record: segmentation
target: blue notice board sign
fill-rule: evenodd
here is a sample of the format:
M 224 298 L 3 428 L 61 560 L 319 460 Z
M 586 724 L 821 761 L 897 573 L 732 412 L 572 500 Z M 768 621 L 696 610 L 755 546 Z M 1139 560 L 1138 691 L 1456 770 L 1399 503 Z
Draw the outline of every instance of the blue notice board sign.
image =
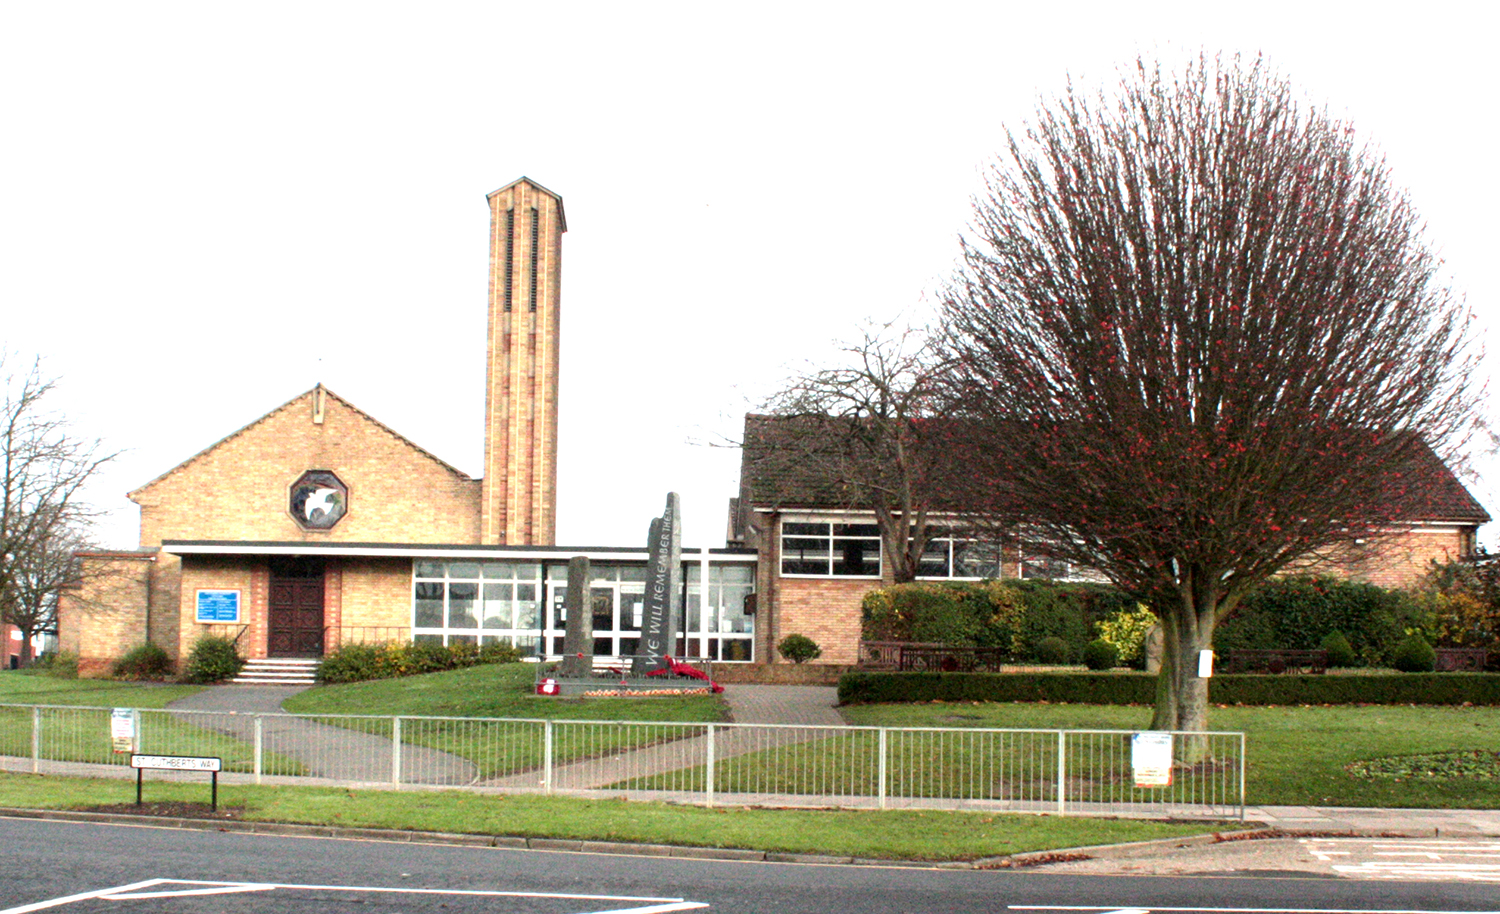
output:
M 196 593 L 196 621 L 200 623 L 238 623 L 240 619 L 240 590 L 220 590 L 198 589 Z

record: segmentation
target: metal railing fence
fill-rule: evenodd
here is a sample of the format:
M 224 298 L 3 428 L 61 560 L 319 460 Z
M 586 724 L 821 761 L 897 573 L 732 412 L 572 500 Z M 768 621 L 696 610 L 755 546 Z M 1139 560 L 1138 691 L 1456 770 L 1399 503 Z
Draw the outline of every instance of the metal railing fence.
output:
M 1187 817 L 1244 818 L 1245 737 L 1243 733 L 1174 733 L 1169 782 L 1141 787 L 1132 751 L 1132 731 L 861 727 L 379 716 L 255 714 L 142 709 L 134 711 L 134 751 L 153 755 L 220 756 L 226 782 L 455 787 L 484 791 L 641 797 L 704 803 L 877 807 L 977 808 L 1062 814 L 1138 814 Z M 0 767 L 43 773 L 98 773 L 98 766 L 128 767 L 128 755 L 111 744 L 111 709 L 0 704 Z

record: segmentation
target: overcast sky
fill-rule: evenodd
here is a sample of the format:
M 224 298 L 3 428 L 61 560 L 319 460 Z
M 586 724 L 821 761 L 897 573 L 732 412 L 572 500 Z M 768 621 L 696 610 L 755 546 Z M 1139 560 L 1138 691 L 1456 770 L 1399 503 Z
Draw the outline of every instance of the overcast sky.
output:
M 1140 53 L 1177 62 L 1198 51 L 1262 53 L 1314 103 L 1327 106 L 1380 148 L 1426 220 L 1454 284 L 1489 327 L 1500 292 L 1493 7 L 1476 3 L 1404 4 L 1405 15 L 1308 1 L 1225 5 L 1206 3 L 752 3 L 5 3 L 0 10 L 0 327 L 14 359 L 41 355 L 76 431 L 124 452 L 91 493 L 111 514 L 100 535 L 107 546 L 134 547 L 139 515 L 123 495 L 319 382 L 464 472 L 481 473 L 489 192 L 525 174 L 563 197 L 570 231 L 564 236 L 559 543 L 566 545 L 635 545 L 671 489 L 683 494 L 686 546 L 722 546 L 727 499 L 736 492 L 738 452 L 697 443 L 735 438 L 744 413 L 803 360 L 822 360 L 865 319 L 921 314 L 953 262 L 982 169 L 1042 95 L 1060 92 L 1068 77 L 1097 86 Z M 1494 512 L 1498 485 L 1472 486 Z

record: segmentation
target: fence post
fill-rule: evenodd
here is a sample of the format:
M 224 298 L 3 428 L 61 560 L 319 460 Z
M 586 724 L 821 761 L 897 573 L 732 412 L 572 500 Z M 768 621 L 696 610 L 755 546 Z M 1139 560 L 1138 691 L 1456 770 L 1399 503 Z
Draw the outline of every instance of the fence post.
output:
M 710 807 L 714 806 L 714 794 L 715 784 L 714 780 L 715 760 L 715 741 L 716 729 L 714 723 L 708 723 L 707 730 L 706 765 L 705 769 L 706 797 L 706 806 Z
M 1059 730 L 1058 735 L 1057 760 L 1057 813 L 1061 815 L 1065 814 L 1066 772 L 1066 731 Z
M 545 795 L 551 795 L 553 790 L 553 757 L 554 729 L 552 719 L 546 719 L 544 726 L 544 773 L 543 782 Z
M 391 779 L 393 785 L 399 787 L 401 782 L 401 772 L 402 720 L 400 716 L 393 717 Z
M 134 735 L 134 743 L 132 747 L 132 752 L 140 754 L 142 747 L 141 713 L 139 709 L 132 709 L 132 728 Z
M 41 746 L 41 707 L 33 707 L 32 712 L 32 774 L 39 773 L 39 766 Z
M 254 783 L 258 785 L 262 783 L 263 769 L 263 752 L 264 732 L 262 715 L 256 714 L 253 719 L 253 767 Z
M 1239 757 L 1238 761 L 1239 777 L 1239 819 L 1243 822 L 1245 818 L 1245 799 L 1246 795 L 1245 784 L 1247 763 L 1246 758 L 1246 734 L 1242 731 L 1239 735 Z
M 888 747 L 887 728 L 881 727 L 878 731 L 877 765 L 878 797 L 878 808 L 883 809 L 887 808 L 887 792 L 888 766 L 887 755 Z

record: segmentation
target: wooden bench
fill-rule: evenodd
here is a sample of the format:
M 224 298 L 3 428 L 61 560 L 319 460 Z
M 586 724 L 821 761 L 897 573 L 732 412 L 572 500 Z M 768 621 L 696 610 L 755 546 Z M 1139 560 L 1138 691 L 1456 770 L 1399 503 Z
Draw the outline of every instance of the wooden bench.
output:
M 870 641 L 861 640 L 859 644 L 857 665 L 862 669 L 885 670 L 896 670 L 900 668 L 901 651 L 905 648 L 944 648 L 945 644 L 933 642 Z
M 1487 662 L 1487 650 L 1483 648 L 1439 648 L 1435 650 L 1436 656 L 1435 670 L 1439 672 L 1483 672 Z
M 1228 650 L 1219 655 L 1220 670 L 1226 674 L 1243 673 L 1268 673 L 1272 674 L 1291 673 L 1324 674 L 1328 668 L 1328 652 L 1322 649 L 1312 650 L 1249 650 Z

